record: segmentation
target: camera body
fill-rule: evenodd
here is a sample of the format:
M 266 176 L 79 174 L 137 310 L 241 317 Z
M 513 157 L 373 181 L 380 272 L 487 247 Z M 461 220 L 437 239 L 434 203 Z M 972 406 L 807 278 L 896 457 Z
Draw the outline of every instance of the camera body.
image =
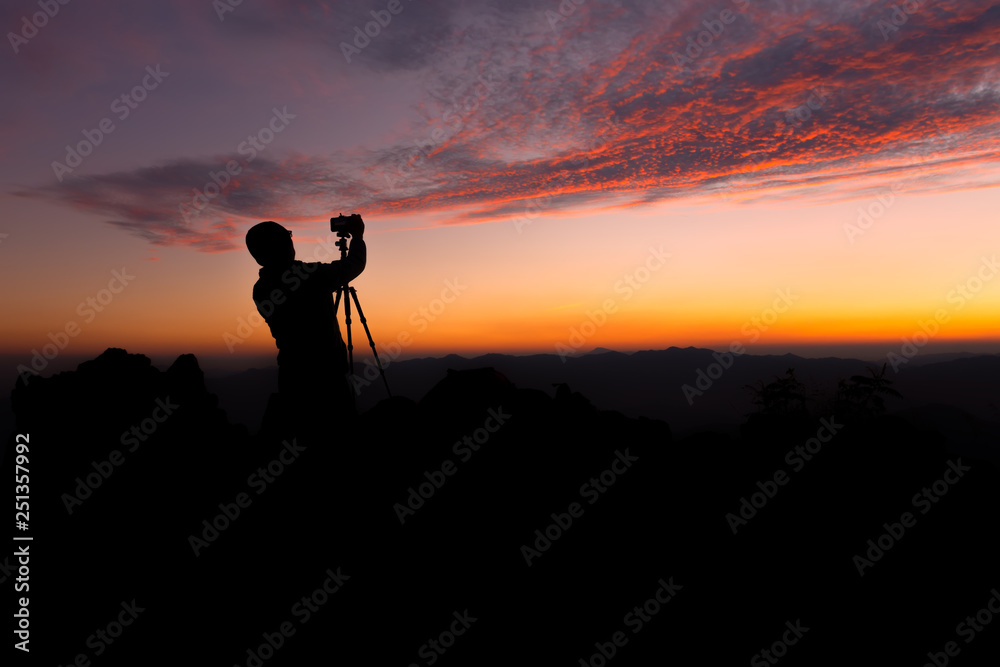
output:
M 340 214 L 338 217 L 330 219 L 331 232 L 339 234 L 349 234 L 354 233 L 362 222 L 361 214 L 354 214 L 346 215 Z

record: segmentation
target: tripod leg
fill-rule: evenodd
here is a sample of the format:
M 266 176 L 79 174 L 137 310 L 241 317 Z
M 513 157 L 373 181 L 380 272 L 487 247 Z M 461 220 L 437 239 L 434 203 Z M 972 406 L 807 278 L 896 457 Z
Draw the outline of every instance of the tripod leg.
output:
M 351 325 L 351 318 L 350 299 L 345 296 L 344 300 L 345 314 L 345 321 L 347 333 L 347 343 L 349 362 L 349 371 L 352 376 L 354 374 L 353 357 L 353 347 Z M 347 286 L 345 285 L 340 288 L 346 295 Z
M 379 358 L 376 350 L 375 345 L 360 304 L 355 288 L 352 285 L 349 289 L 350 294 L 353 298 L 361 322 L 365 330 L 371 349 L 384 384 L 388 394 L 391 398 L 392 395 L 390 390 Z

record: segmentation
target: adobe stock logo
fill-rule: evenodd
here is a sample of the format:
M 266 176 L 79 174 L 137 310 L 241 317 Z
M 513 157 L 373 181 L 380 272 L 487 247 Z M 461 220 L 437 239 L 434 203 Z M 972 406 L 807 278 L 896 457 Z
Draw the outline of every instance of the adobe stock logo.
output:
M 898 353 L 888 352 L 886 359 L 894 371 L 898 371 L 901 365 L 907 363 L 934 337 L 939 333 L 942 325 L 950 321 L 951 317 L 946 309 L 940 308 L 935 311 L 933 319 L 918 321 L 919 330 L 914 330 L 911 336 L 901 338 L 903 344 Z M 954 311 L 960 310 L 980 292 L 1000 271 L 1000 265 L 995 254 L 990 257 L 983 256 L 977 271 L 963 282 L 957 284 L 944 296 L 947 302 L 955 305 Z
M 342 41 L 339 45 L 347 63 L 350 64 L 352 57 L 360 54 L 383 29 L 389 26 L 394 15 L 398 15 L 403 11 L 404 7 L 399 0 L 389 0 L 384 10 L 371 10 L 370 14 L 374 20 L 367 22 L 363 31 L 360 26 L 355 26 L 353 45 Z
M 725 372 L 733 366 L 735 358 L 745 353 L 747 349 L 738 339 L 730 344 L 729 352 L 713 352 L 713 357 L 716 361 L 709 364 L 705 370 L 697 368 L 694 386 L 690 384 L 682 384 L 681 389 L 689 406 L 693 404 L 695 397 L 704 395 Z M 779 315 L 788 311 L 801 296 L 792 294 L 790 288 L 777 290 L 772 306 L 761 311 L 759 316 L 752 317 L 741 326 L 741 333 L 750 337 L 749 343 L 756 343 L 762 331 L 767 331 L 769 327 L 778 321 Z
M 783 469 L 777 469 L 769 480 L 755 482 L 758 491 L 752 493 L 749 498 L 745 495 L 740 498 L 740 504 L 736 513 L 732 512 L 726 514 L 725 518 L 734 535 L 751 520 L 776 496 L 780 488 L 790 481 L 790 474 Z M 821 450 L 824 444 L 831 442 L 844 425 L 836 422 L 832 415 L 829 419 L 822 418 L 815 436 L 789 450 L 784 457 L 785 462 L 792 466 L 792 473 L 800 472 L 808 461 L 812 460 Z
M 785 112 L 785 122 L 788 127 L 801 129 L 806 122 L 812 117 L 814 111 L 820 110 L 825 104 L 830 95 L 826 87 L 822 86 L 811 88 L 809 98 L 803 103 Z
M 19 33 L 8 32 L 7 36 L 15 54 L 19 54 L 19 46 L 27 44 L 29 40 L 36 36 L 39 30 L 47 25 L 50 19 L 55 17 L 60 12 L 60 5 L 67 5 L 71 0 L 38 0 L 37 5 L 43 10 L 34 13 L 30 18 L 26 15 L 22 17 L 21 29 Z
M 905 0 L 898 5 L 894 3 L 889 6 L 893 9 L 888 16 L 888 20 L 881 19 L 876 23 L 884 42 L 888 42 L 891 36 L 900 31 L 900 27 L 908 22 L 910 15 L 914 14 L 921 8 L 922 0 Z
M 76 485 L 72 493 L 63 493 L 61 497 L 68 514 L 72 516 L 75 506 L 80 506 L 93 495 L 96 490 L 104 484 L 125 461 L 125 452 L 115 449 L 110 452 L 107 459 L 91 462 L 92 471 L 84 477 L 75 477 Z M 168 394 L 164 399 L 159 398 L 155 399 L 156 407 L 152 410 L 151 415 L 121 434 L 120 441 L 123 445 L 132 444 L 128 452 L 135 452 L 143 442 L 155 433 L 159 426 L 169 418 L 180 405 L 172 403 Z
M 52 161 L 51 166 L 58 181 L 62 182 L 65 175 L 70 174 L 83 163 L 84 159 L 93 153 L 97 146 L 101 145 L 105 137 L 115 131 L 116 126 L 110 117 L 103 117 L 92 129 L 84 128 L 81 132 L 83 139 L 74 144 L 66 144 L 64 162 Z M 150 96 L 170 74 L 161 70 L 161 64 L 147 66 L 140 82 L 111 101 L 109 109 L 121 121 L 126 120 L 136 108 Z
M 443 460 L 437 469 L 423 471 L 426 480 L 408 488 L 408 495 L 404 504 L 398 502 L 392 506 L 401 524 L 405 524 L 406 519 L 413 515 L 443 487 L 448 478 L 458 471 L 457 465 L 451 458 Z M 500 429 L 512 415 L 504 412 L 502 405 L 495 408 L 489 408 L 483 426 L 475 429 L 470 435 L 465 435 L 453 444 L 452 449 L 455 455 L 461 457 L 461 462 L 466 463 L 471 459 L 475 451 L 479 451 L 482 445 L 486 444 L 490 437 Z
M 872 201 L 865 207 L 861 206 L 857 207 L 857 216 L 855 224 L 845 223 L 843 228 L 849 242 L 854 245 L 856 237 L 864 235 L 872 226 L 875 222 L 883 217 L 895 202 L 897 197 L 903 191 L 903 184 L 899 182 L 893 182 L 886 191 L 878 195 L 877 201 Z
M 253 499 L 247 492 L 239 492 L 233 502 L 217 504 L 220 512 L 213 517 L 202 521 L 202 529 L 200 535 L 193 533 L 189 534 L 188 541 L 196 558 L 201 552 L 213 543 L 243 514 L 245 509 L 251 506 Z M 261 466 L 247 478 L 247 485 L 256 490 L 256 494 L 261 495 L 272 484 L 292 465 L 297 461 L 306 448 L 297 444 L 297 439 L 293 438 L 291 442 L 283 441 L 283 447 L 275 458 L 270 461 L 266 467 Z
M 193 217 L 198 216 L 209 204 L 211 200 L 221 195 L 250 164 L 284 130 L 297 115 L 287 112 L 287 105 L 280 110 L 276 107 L 272 107 L 272 115 L 268 122 L 255 133 L 248 135 L 236 148 L 237 153 L 246 157 L 240 162 L 231 159 L 216 172 L 209 170 L 208 179 L 200 189 L 192 188 L 193 195 L 189 203 L 180 203 L 178 209 L 184 221 L 190 224 Z
M 573 502 L 568 505 L 566 512 L 560 514 L 554 513 L 549 514 L 553 522 L 549 524 L 543 529 L 534 530 L 535 540 L 530 544 L 522 544 L 520 551 L 528 567 L 532 566 L 532 559 L 536 559 L 551 548 L 556 541 L 574 524 L 574 520 L 582 517 L 585 509 L 579 502 Z M 622 475 L 627 472 L 639 457 L 629 454 L 629 449 L 625 448 L 624 452 L 616 449 L 614 458 L 608 468 L 582 485 L 579 490 L 581 497 L 588 498 L 588 504 L 592 505 L 615 484 Z
M 457 610 L 452 613 L 454 620 L 450 622 L 448 629 L 441 632 L 436 639 L 431 639 L 420 647 L 417 654 L 425 660 L 427 665 L 432 665 L 451 647 L 455 644 L 457 638 L 463 635 L 479 619 L 470 615 L 469 610 L 465 609 L 460 615 Z M 411 663 L 408 667 L 419 667 L 419 663 Z
M 705 29 L 694 35 L 688 35 L 687 44 L 683 54 L 675 52 L 670 55 L 678 68 L 689 66 L 702 55 L 704 51 L 723 35 L 726 27 L 736 21 L 736 13 L 741 13 L 747 10 L 750 4 L 750 0 L 732 0 L 738 7 L 735 14 L 730 8 L 722 9 L 718 14 L 718 18 L 707 19 L 702 21 L 702 25 Z
M 290 612 L 292 616 L 298 619 L 300 626 L 305 624 L 331 600 L 332 596 L 341 590 L 347 580 L 351 580 L 351 575 L 343 574 L 339 566 L 335 569 L 327 568 L 324 574 L 327 575 L 322 584 L 296 602 L 291 608 Z M 259 635 L 263 641 L 255 646 L 252 645 L 245 650 L 246 658 L 243 664 L 247 667 L 261 667 L 269 660 L 296 634 L 297 629 L 291 620 L 285 620 L 272 632 L 264 631 Z M 233 667 L 242 667 L 237 662 Z M 276 664 L 282 664 L 280 660 Z
M 33 347 L 30 367 L 20 364 L 15 369 L 26 386 L 30 379 L 45 370 L 49 363 L 63 352 L 69 344 L 71 338 L 78 336 L 84 330 L 76 320 L 68 320 L 62 329 L 48 333 L 49 342 L 41 346 L 41 351 Z M 111 270 L 112 277 L 107 283 L 107 287 L 98 290 L 96 294 L 80 302 L 75 310 L 83 318 L 85 325 L 93 322 L 99 312 L 103 312 L 116 296 L 122 292 L 136 276 L 127 273 L 124 266 L 121 271 Z
M 965 643 L 969 644 L 975 639 L 978 633 L 983 631 L 993 621 L 995 617 L 1000 616 L 1000 592 L 995 588 L 990 590 L 991 596 L 983 607 L 978 610 L 975 616 L 969 615 L 955 627 L 955 633 L 965 638 Z M 957 657 L 962 650 L 956 641 L 948 641 L 944 646 L 944 652 L 927 652 L 929 662 L 925 663 L 923 667 L 944 667 L 950 663 L 950 657 Z M 995 608 L 993 602 L 997 603 Z
M 750 662 L 753 667 L 765 667 L 768 665 L 776 664 L 779 659 L 787 655 L 789 647 L 794 645 L 811 629 L 802 625 L 801 619 L 797 619 L 794 624 L 790 621 L 786 621 L 785 626 L 787 628 L 782 635 L 782 638 L 773 642 L 769 649 L 761 650 L 752 657 Z
M 600 309 L 585 312 L 586 318 L 579 325 L 570 327 L 567 341 L 568 345 L 561 342 L 555 343 L 555 349 L 562 363 L 566 363 L 567 357 L 574 354 L 608 322 L 608 316 L 616 313 L 619 309 L 618 299 L 608 298 L 602 302 Z M 664 253 L 662 246 L 658 248 L 649 245 L 649 255 L 644 262 L 618 280 L 613 287 L 615 294 L 622 294 L 621 303 L 629 301 L 651 278 L 653 274 L 664 267 L 668 258 L 672 257 L 671 253 Z
M 634 635 L 642 631 L 651 620 L 670 602 L 674 599 L 678 591 L 682 590 L 684 586 L 673 583 L 673 576 L 666 580 L 661 578 L 657 581 L 659 587 L 652 596 L 644 601 L 641 605 L 637 605 L 623 617 L 623 624 L 630 629 Z M 580 658 L 578 662 L 579 667 L 604 667 L 616 656 L 620 649 L 628 644 L 629 639 L 624 631 L 618 630 L 612 634 L 610 640 L 606 642 L 595 642 L 593 647 L 597 650 L 586 659 Z
M 865 569 L 871 567 L 885 556 L 901 539 L 905 535 L 907 530 L 915 527 L 918 517 L 910 512 L 903 512 L 896 523 L 883 522 L 882 526 L 884 532 L 877 537 L 866 541 L 867 549 L 863 555 L 857 554 L 851 559 L 861 577 L 865 576 Z M 947 494 L 951 487 L 963 478 L 965 473 L 971 470 L 971 467 L 963 465 L 960 456 L 957 461 L 947 460 L 948 466 L 940 478 L 914 495 L 911 500 L 913 507 L 920 510 L 921 515 L 925 514 Z

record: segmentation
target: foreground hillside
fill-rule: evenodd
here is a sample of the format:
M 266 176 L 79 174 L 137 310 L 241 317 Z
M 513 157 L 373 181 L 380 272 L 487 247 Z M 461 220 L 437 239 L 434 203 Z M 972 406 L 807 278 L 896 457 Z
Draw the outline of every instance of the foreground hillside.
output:
M 267 416 L 260 435 L 230 423 L 190 354 L 161 373 L 143 356 L 112 349 L 75 371 L 17 386 L 11 398 L 19 432 L 30 437 L 24 453 L 30 474 L 30 609 L 32 654 L 52 664 L 72 664 L 80 655 L 96 664 L 322 664 L 657 664 L 682 660 L 710 664 L 925 664 L 938 655 L 969 665 L 991 664 L 1000 646 L 1000 629 L 987 621 L 1000 606 L 998 560 L 998 471 L 991 463 L 950 454 L 944 436 L 897 418 L 868 416 L 847 420 L 835 414 L 758 415 L 745 423 L 739 440 L 709 433 L 674 440 L 668 424 L 599 410 L 565 384 L 549 392 L 517 388 L 516 381 L 488 368 L 447 373 L 418 401 L 391 398 L 364 412 L 356 426 L 331 423 L 326 443 L 298 442 Z M 5 599 L 14 599 L 15 559 L 8 556 L 0 573 Z M 5 480 L 14 476 L 15 440 L 11 437 L 2 467 Z

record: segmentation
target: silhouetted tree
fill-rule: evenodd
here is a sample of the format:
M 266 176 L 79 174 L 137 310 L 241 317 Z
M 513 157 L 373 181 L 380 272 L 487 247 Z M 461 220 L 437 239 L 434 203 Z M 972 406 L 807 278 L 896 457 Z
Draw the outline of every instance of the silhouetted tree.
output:
M 787 417 L 808 416 L 806 403 L 810 400 L 806 393 L 806 387 L 795 378 L 794 368 L 789 368 L 784 377 L 775 376 L 775 380 L 765 385 L 762 380 L 758 380 L 758 386 L 746 384 L 744 388 L 752 392 L 752 401 L 758 408 L 757 413 L 764 416 Z
M 837 412 L 845 417 L 866 417 L 884 414 L 885 410 L 884 396 L 902 398 L 901 394 L 890 386 L 893 382 L 886 377 L 886 370 L 887 364 L 884 363 L 881 369 L 877 370 L 871 366 L 867 368 L 871 377 L 860 375 L 854 375 L 847 381 L 839 380 L 835 404 Z

